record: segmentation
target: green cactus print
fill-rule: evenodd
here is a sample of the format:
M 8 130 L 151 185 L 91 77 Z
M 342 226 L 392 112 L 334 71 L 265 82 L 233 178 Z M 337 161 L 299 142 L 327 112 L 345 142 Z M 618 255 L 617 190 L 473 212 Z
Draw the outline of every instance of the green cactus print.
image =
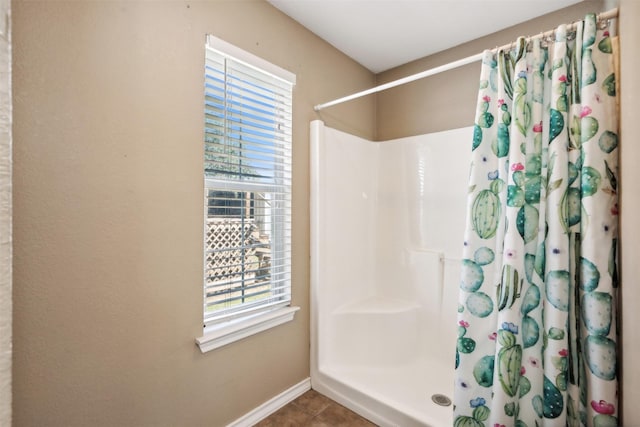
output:
M 484 274 L 481 266 L 474 261 L 466 259 L 462 261 L 462 268 L 463 274 L 461 278 L 460 288 L 468 292 L 474 292 L 478 290 L 484 281 Z
M 609 293 L 599 292 L 588 292 L 583 295 L 581 304 L 583 321 L 590 335 L 608 336 L 611 328 L 613 307 L 612 306 L 612 297 Z
M 543 398 L 539 395 L 535 395 L 532 399 L 532 405 L 535 412 L 538 418 L 542 418 L 543 416 L 544 402 Z
M 555 384 L 545 376 L 544 379 L 543 390 L 544 394 L 543 411 L 544 417 L 552 419 L 558 417 L 562 414 L 564 406 L 564 400 L 562 394 Z
M 585 258 L 581 257 L 580 260 L 580 288 L 586 292 L 590 292 L 596 289 L 599 283 L 600 279 L 600 274 L 598 268 L 592 262 Z
M 618 143 L 618 135 L 610 131 L 604 131 L 601 135 L 598 141 L 598 146 L 599 144 L 600 149 L 606 153 L 610 153 L 617 147 Z
M 519 187 L 515 185 L 509 185 L 507 189 L 507 206 L 514 207 L 520 207 L 524 205 L 525 201 L 525 192 Z
M 545 253 L 546 247 L 544 240 L 538 247 L 536 252 L 534 266 L 534 271 L 537 273 L 538 277 L 543 278 L 546 264 L 546 251 Z
M 497 230 L 499 219 L 501 212 L 501 205 L 498 196 L 490 190 L 482 190 L 475 198 L 472 209 L 472 213 L 474 228 L 479 237 L 483 239 L 488 239 L 494 236 Z
M 468 354 L 473 352 L 477 343 L 471 338 L 465 337 L 467 330 L 465 326 L 458 326 L 458 337 L 456 351 L 459 353 Z
M 608 96 L 612 96 L 612 97 L 616 96 L 615 74 L 612 73 L 606 78 L 602 84 L 603 89 L 604 89 Z
M 611 169 L 606 160 L 604 162 L 607 179 L 608 180 L 612 190 L 615 191 L 617 190 L 617 179 L 615 174 Z
M 562 270 L 549 271 L 546 280 L 546 296 L 548 301 L 557 309 L 563 311 L 568 311 L 569 303 L 569 293 L 570 275 L 568 271 Z
M 490 409 L 485 405 L 486 401 L 483 397 L 479 397 L 469 401 L 469 406 L 472 411 L 471 416 L 457 415 L 454 420 L 454 427 L 473 427 L 478 426 L 483 427 L 485 426 L 484 422 L 490 417 Z
M 529 177 L 528 175 L 525 185 L 525 202 L 530 205 L 533 206 L 540 202 L 540 195 L 542 184 L 542 179 L 540 175 L 536 175 Z M 533 173 L 539 174 L 541 169 L 540 156 L 533 156 L 527 160 L 527 167 L 533 167 L 531 168 L 538 171 Z
M 472 150 L 474 150 L 479 146 L 482 141 L 482 136 L 483 138 L 481 126 L 475 125 L 474 128 L 473 141 Z
M 520 310 L 523 316 L 525 316 L 538 307 L 540 303 L 540 291 L 538 286 L 532 283 L 527 290 L 523 298 L 521 308 Z M 527 279 L 529 283 L 532 280 Z
M 531 254 L 525 254 L 524 265 L 525 263 L 525 276 L 527 283 L 532 283 L 534 279 L 535 259 L 535 255 Z M 523 300 L 523 306 L 524 304 L 526 300 Z M 523 312 L 524 315 L 527 312 Z
M 583 60 L 582 81 L 582 85 L 585 86 L 595 83 L 597 79 L 597 72 L 594 64 L 592 58 L 592 49 L 585 49 L 583 52 Z
M 475 263 L 481 266 L 491 264 L 495 258 L 495 254 L 493 250 L 487 247 L 481 247 L 476 251 L 474 255 L 474 259 Z
M 612 54 L 612 46 L 610 37 L 606 37 L 601 40 L 598 44 L 598 48 L 599 48 L 601 52 L 610 54 L 611 52 Z
M 550 339 L 556 340 L 560 340 L 564 339 L 565 335 L 565 334 L 564 330 L 554 327 L 549 328 L 548 337 Z
M 616 377 L 616 345 L 614 341 L 604 336 L 588 335 L 585 341 L 584 348 L 584 354 L 590 371 L 598 378 L 610 381 Z
M 483 356 L 475 365 L 473 371 L 473 375 L 476 380 L 478 384 L 484 387 L 491 387 L 493 383 L 495 356 Z
M 472 353 L 475 348 L 476 344 L 474 340 L 470 338 L 460 338 L 458 339 L 457 348 L 457 352 L 465 354 Z
M 526 349 L 534 346 L 538 342 L 540 334 L 540 329 L 538 324 L 533 318 L 525 315 L 522 319 L 522 325 L 523 347 Z
M 610 415 L 604 414 L 599 414 L 593 417 L 593 427 L 618 427 L 619 425 L 617 418 Z
M 596 21 L 594 15 L 587 15 L 583 23 L 584 30 L 583 36 L 583 40 L 582 45 L 583 51 L 593 45 L 596 41 Z
M 581 143 L 585 143 L 595 136 L 598 132 L 599 128 L 599 123 L 597 119 L 593 117 L 587 116 L 588 117 L 583 117 L 580 123 L 581 124 L 580 133 L 580 139 Z
M 493 303 L 492 299 L 488 295 L 481 292 L 472 292 L 468 297 L 466 303 L 467 310 L 473 315 L 477 317 L 483 318 L 489 316 L 493 311 Z
M 618 153 L 622 142 L 618 130 L 616 77 L 614 67 L 614 38 L 596 24 L 596 15 L 588 14 L 572 33 L 565 24 L 556 28 L 554 41 L 518 39 L 510 51 L 484 52 L 471 143 L 472 162 L 468 189 L 468 213 L 462 257 L 458 307 L 458 333 L 455 352 L 456 382 L 454 396 L 454 427 L 514 426 L 533 427 L 551 423 L 555 425 L 608 427 L 618 425 L 617 368 L 618 204 Z
M 518 94 L 514 103 L 514 113 L 516 125 L 521 134 L 526 136 L 529 127 L 531 123 L 531 108 L 530 104 L 526 102 L 525 96 L 526 92 L 526 79 L 520 77 L 516 84 L 517 92 Z
M 519 389 L 519 397 L 521 398 L 527 394 L 531 389 L 531 383 L 530 381 L 527 377 L 523 376 L 520 378 Z
M 516 224 L 518 232 L 523 239 L 525 244 L 533 241 L 537 237 L 538 227 L 539 213 L 537 209 L 529 204 L 524 204 L 519 210 L 517 215 Z
M 585 166 L 582 171 L 582 196 L 591 196 L 597 192 L 601 182 L 601 175 L 599 171 L 593 167 Z
M 503 347 L 498 354 L 498 377 L 501 385 L 506 395 L 512 397 L 517 394 L 520 377 L 520 370 L 522 359 L 522 347 L 518 344 L 507 347 Z
M 488 128 L 492 126 L 494 121 L 494 116 L 490 113 L 486 112 L 488 113 L 484 113 L 482 117 L 479 121 L 479 125 L 484 128 Z
M 560 216 L 560 220 L 563 227 L 568 234 L 570 228 L 580 223 L 582 210 L 581 199 L 581 192 L 580 188 L 568 187 L 561 200 L 560 205 L 560 209 L 558 212 Z
M 454 427 L 485 427 L 485 424 L 480 421 L 477 420 L 472 417 L 464 416 L 457 416 L 454 422 Z
M 509 153 L 509 132 L 508 123 L 499 123 L 497 131 L 497 138 L 493 140 L 492 145 L 492 150 L 495 155 L 499 158 L 506 157 Z
M 498 311 L 502 310 L 508 307 L 511 308 L 520 294 L 520 290 L 524 279 L 520 279 L 518 271 L 509 265 L 503 266 L 502 279 L 496 290 L 496 300 L 498 304 Z
M 504 405 L 504 411 L 506 415 L 511 416 L 511 417 L 515 415 L 516 411 L 516 406 L 514 402 L 510 402 L 510 403 Z
M 549 142 L 553 141 L 555 138 L 561 134 L 564 128 L 564 115 L 559 111 L 551 108 L 550 113 L 550 127 L 549 131 L 550 133 L 549 138 Z
M 570 147 L 578 150 L 581 146 L 581 125 L 582 121 L 579 116 L 574 116 L 569 128 L 570 142 Z

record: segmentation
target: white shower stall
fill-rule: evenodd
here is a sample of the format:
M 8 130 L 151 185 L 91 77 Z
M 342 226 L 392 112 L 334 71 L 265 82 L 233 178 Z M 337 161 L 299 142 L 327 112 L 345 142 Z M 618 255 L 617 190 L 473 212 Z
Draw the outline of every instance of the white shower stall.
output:
M 313 388 L 382 426 L 451 426 L 452 406 L 440 406 L 431 398 L 436 395 L 452 396 L 453 388 L 460 255 L 462 251 L 472 127 L 382 142 L 369 141 L 325 126 L 321 120 L 311 122 L 311 296 L 312 318 L 311 378 Z

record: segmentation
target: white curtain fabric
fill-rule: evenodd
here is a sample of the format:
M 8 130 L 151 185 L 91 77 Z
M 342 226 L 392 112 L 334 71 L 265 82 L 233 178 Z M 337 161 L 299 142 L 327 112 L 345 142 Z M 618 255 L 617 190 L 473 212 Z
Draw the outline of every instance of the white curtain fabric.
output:
M 565 25 L 559 26 L 552 41 L 518 39 L 511 51 L 485 52 L 482 67 L 474 136 L 458 315 L 454 425 L 458 427 L 561 426 L 617 426 L 617 334 L 616 321 L 618 221 L 617 217 L 618 133 L 614 44 L 608 30 L 600 27 L 592 13 L 570 33 Z

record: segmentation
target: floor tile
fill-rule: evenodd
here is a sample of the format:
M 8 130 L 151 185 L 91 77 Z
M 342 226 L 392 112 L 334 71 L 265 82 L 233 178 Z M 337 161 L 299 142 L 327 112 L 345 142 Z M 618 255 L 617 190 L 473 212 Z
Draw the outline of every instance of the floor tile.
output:
M 310 390 L 293 401 L 292 403 L 311 415 L 314 416 L 324 410 L 328 405 L 332 403 L 332 400 L 328 398 L 314 390 Z
M 307 425 L 312 418 L 312 416 L 296 405 L 288 404 L 254 426 L 257 427 L 298 427 Z
M 308 391 L 296 399 L 258 423 L 253 427 L 376 427 L 376 425 L 343 406 L 312 389 Z
M 311 425 L 319 427 L 325 425 L 337 427 L 375 427 L 375 425 L 352 411 L 332 401 L 327 407 L 311 420 Z

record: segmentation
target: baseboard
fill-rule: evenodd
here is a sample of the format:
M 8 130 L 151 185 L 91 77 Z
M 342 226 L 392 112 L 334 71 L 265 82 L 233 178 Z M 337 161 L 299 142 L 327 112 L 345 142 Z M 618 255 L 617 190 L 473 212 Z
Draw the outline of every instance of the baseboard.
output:
M 226 426 L 228 427 L 251 427 L 260 421 L 311 389 L 311 378 L 306 378 L 306 379 L 284 391 L 231 423 Z

